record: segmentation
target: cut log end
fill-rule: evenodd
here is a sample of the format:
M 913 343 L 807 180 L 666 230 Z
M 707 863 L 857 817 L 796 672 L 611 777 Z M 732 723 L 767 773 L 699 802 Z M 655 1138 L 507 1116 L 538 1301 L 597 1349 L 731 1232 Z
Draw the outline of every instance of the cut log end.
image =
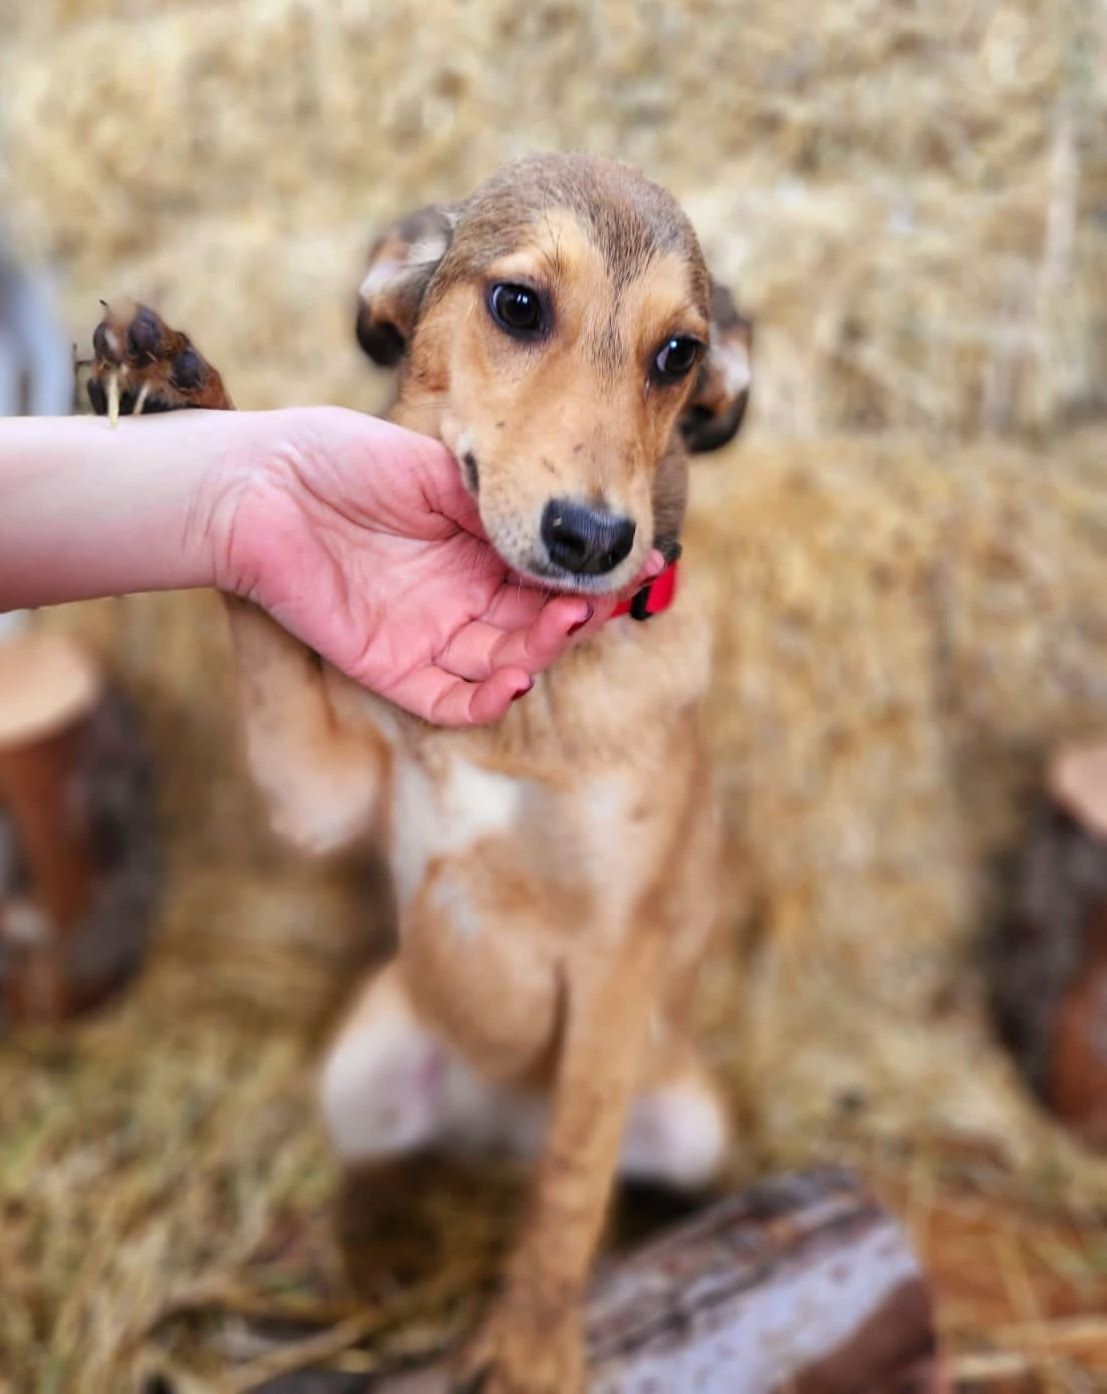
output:
M 47 689 L 55 698 L 47 721 L 40 706 L 31 721 L 8 721 L 7 728 L 28 738 L 0 745 L 0 1027 L 20 1022 L 53 1021 L 90 1007 L 118 986 L 137 965 L 148 928 L 157 876 L 150 769 L 135 714 L 121 693 L 101 690 L 98 678 L 79 650 L 37 642 L 27 648 L 20 640 L 19 648 L 36 661 L 31 671 L 52 677 Z
M 66 727 L 91 710 L 100 694 L 102 686 L 98 670 L 82 648 L 62 636 L 30 631 L 9 636 L 0 643 L 0 757 L 8 749 L 25 747 Z

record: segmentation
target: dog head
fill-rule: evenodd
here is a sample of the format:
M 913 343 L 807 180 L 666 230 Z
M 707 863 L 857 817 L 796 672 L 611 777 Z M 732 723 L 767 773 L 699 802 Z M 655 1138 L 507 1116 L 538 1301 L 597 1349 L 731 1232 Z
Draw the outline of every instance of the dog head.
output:
M 640 569 L 650 548 L 675 543 L 684 511 L 686 480 L 684 449 L 715 449 L 736 434 L 748 397 L 750 330 L 725 291 L 711 283 L 694 231 L 671 196 L 633 170 L 593 156 L 537 156 L 504 168 L 461 204 L 427 208 L 400 221 L 374 244 L 360 294 L 357 337 L 378 364 L 402 364 L 399 418 L 439 436 L 456 457 L 491 542 L 513 569 L 563 589 L 605 591 L 619 589 Z

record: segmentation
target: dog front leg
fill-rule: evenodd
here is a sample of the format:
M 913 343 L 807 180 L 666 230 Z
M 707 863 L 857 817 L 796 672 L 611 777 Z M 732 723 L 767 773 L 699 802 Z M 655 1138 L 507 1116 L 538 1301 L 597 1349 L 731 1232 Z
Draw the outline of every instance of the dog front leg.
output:
M 238 691 L 248 760 L 252 775 L 266 799 L 274 831 L 298 847 L 316 853 L 334 851 L 375 830 L 387 776 L 389 756 L 388 745 L 367 720 L 355 724 L 339 718 L 329 686 L 345 681 L 253 604 L 226 596 L 238 671 Z
M 642 914 L 619 950 L 606 944 L 569 976 L 566 1020 L 549 1134 L 539 1165 L 529 1211 L 508 1268 L 502 1292 L 462 1359 L 458 1389 L 489 1394 L 580 1394 L 585 1378 L 581 1324 L 584 1293 L 592 1260 L 604 1224 L 630 1102 L 639 1077 L 648 1025 L 658 1000 L 659 968 L 664 940 L 660 925 Z
M 263 612 L 240 600 L 226 596 L 239 674 L 239 695 L 250 767 L 268 802 L 276 831 L 311 852 L 335 850 L 371 828 L 387 769 L 387 748 L 368 721 L 342 721 L 336 715 L 333 689 L 344 680 L 322 667 L 316 658 Z M 87 386 L 90 402 L 97 415 L 185 409 L 234 410 L 234 405 L 218 371 L 202 357 L 185 334 L 168 326 L 151 308 L 128 301 L 107 308 L 93 335 L 94 357 Z

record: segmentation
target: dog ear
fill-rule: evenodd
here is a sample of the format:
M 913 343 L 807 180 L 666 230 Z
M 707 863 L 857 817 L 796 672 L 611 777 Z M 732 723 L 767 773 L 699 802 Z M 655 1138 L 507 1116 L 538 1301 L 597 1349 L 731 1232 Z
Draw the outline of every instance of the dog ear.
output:
M 366 273 L 360 286 L 356 330 L 359 343 L 368 356 L 379 365 L 391 368 L 402 358 L 415 325 L 426 289 L 449 245 L 456 220 L 456 209 L 447 205 L 435 205 L 418 210 L 397 222 L 380 236 L 370 250 Z
M 710 304 L 711 323 L 708 348 L 694 388 L 680 420 L 681 435 L 689 450 L 695 452 L 714 450 L 728 443 L 738 431 L 746 410 L 752 378 L 751 356 L 753 329 L 752 322 L 738 311 L 729 291 L 712 281 Z

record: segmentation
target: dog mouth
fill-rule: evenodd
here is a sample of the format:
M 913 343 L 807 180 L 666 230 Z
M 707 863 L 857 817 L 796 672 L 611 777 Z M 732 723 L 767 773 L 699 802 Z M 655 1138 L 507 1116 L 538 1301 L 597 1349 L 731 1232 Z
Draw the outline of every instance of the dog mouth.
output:
M 549 561 L 532 559 L 522 566 L 515 560 L 499 555 L 516 574 L 532 584 L 537 584 L 548 590 L 574 595 L 596 596 L 616 592 L 624 587 L 628 578 L 622 574 L 623 568 L 603 575 L 585 575 L 572 572 Z
M 475 455 L 471 449 L 466 449 L 457 461 L 465 483 L 474 498 L 479 496 L 480 483 L 478 462 Z

